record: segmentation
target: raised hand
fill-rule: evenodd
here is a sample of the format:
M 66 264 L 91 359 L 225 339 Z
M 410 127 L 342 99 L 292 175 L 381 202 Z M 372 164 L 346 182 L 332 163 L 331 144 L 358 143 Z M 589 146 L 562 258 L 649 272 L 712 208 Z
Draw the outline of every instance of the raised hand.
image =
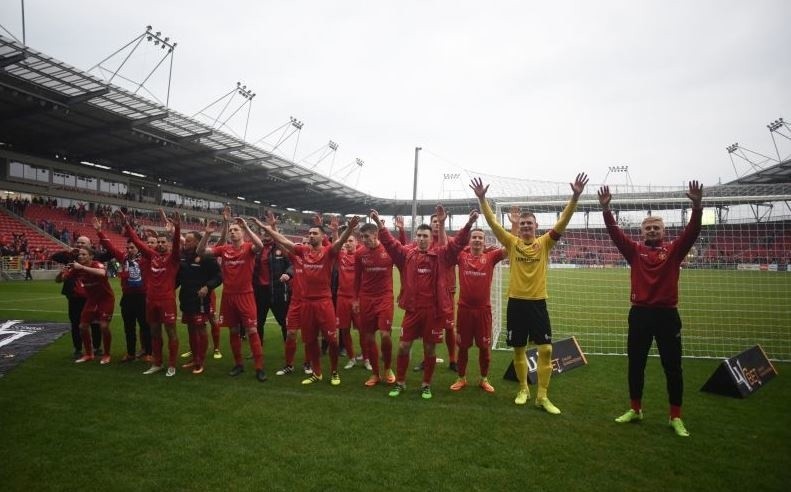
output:
M 323 217 L 321 213 L 317 213 L 313 215 L 312 219 L 315 226 L 321 226 L 323 223 Z
M 489 185 L 484 186 L 482 182 L 481 178 L 473 178 L 471 181 L 470 187 L 473 191 L 476 196 L 479 200 L 484 200 L 487 190 L 488 192 Z
M 331 231 L 336 232 L 339 228 L 339 217 L 337 216 L 332 216 L 329 223 L 329 228 Z
M 605 209 L 608 208 L 612 198 L 610 191 L 608 186 L 601 186 L 597 193 L 600 205 Z
M 223 220 L 226 222 L 230 222 L 231 218 L 231 210 L 229 205 L 226 205 L 223 210 L 222 217 L 223 215 Z
M 474 224 L 477 220 L 479 216 L 479 211 L 474 209 L 469 213 L 468 224 L 470 225 Z
M 369 212 L 369 216 L 373 222 L 378 226 L 376 227 L 381 227 L 381 220 L 377 211 L 373 209 L 372 208 Z
M 276 226 L 277 222 L 277 221 L 274 214 L 271 210 L 267 210 L 265 215 L 265 219 L 267 224 L 274 228 Z
M 92 222 L 93 226 L 97 233 L 101 231 L 102 223 L 100 219 L 95 216 L 94 216 L 92 220 Z
M 397 229 L 402 230 L 404 229 L 404 220 L 403 216 L 399 215 L 396 215 L 394 219 L 394 224 Z
M 516 206 L 511 206 L 509 210 L 509 212 L 507 216 L 509 221 L 511 225 L 518 224 L 520 219 L 520 209 Z
M 444 224 L 444 223 L 447 218 L 447 213 L 443 205 L 441 204 L 437 204 L 435 208 L 435 212 L 437 219 L 440 224 Z
M 159 212 L 160 218 L 163 224 L 167 225 L 168 218 L 163 208 L 159 208 Z
M 119 220 L 122 225 L 129 225 L 128 219 L 126 215 L 119 209 L 117 209 L 114 213 L 113 215 L 117 215 Z
M 359 225 L 360 221 L 360 217 L 355 215 L 356 216 L 354 216 L 348 220 L 347 225 L 351 230 L 353 230 Z
M 172 224 L 174 228 L 176 227 L 180 227 L 181 223 L 181 218 L 179 213 L 178 212 L 174 212 L 168 222 Z
M 588 182 L 588 176 L 584 173 L 579 173 L 576 177 L 574 183 L 570 183 L 571 188 L 573 192 L 574 198 L 575 199 L 579 198 Z
M 217 224 L 214 220 L 208 220 L 205 225 L 204 228 L 204 233 L 209 234 L 215 233 Z
M 699 208 L 702 206 L 703 186 L 696 180 L 694 181 L 690 181 L 688 185 L 688 191 L 686 195 L 692 202 L 694 208 Z

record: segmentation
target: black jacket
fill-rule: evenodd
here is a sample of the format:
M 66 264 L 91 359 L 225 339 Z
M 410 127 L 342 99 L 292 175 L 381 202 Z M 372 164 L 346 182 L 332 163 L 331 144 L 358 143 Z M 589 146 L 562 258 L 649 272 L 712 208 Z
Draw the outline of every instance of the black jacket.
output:
M 179 300 L 182 312 L 189 314 L 209 313 L 210 295 L 200 298 L 197 294 L 198 290 L 205 286 L 212 291 L 222 283 L 221 271 L 216 259 L 211 256 L 197 256 L 194 251 L 186 251 L 182 254 L 178 280 L 180 285 Z

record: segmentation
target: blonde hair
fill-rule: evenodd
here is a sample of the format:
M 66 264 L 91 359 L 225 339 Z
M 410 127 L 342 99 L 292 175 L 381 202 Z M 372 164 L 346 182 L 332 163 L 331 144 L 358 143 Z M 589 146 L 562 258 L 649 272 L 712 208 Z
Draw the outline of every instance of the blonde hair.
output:
M 665 226 L 662 218 L 657 216 L 648 216 L 643 219 L 643 220 L 641 224 L 641 228 L 643 228 L 647 223 L 654 222 L 659 222 L 663 230 Z

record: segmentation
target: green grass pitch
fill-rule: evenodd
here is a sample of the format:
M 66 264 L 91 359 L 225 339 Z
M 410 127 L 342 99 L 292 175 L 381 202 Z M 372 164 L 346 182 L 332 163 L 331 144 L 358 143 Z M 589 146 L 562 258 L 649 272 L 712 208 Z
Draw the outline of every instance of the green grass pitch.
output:
M 232 365 L 226 332 L 222 338 L 224 359 L 208 361 L 206 373 L 196 377 L 182 370 L 173 378 L 142 375 L 143 363 L 118 364 L 124 347 L 119 309 L 113 319 L 114 361 L 110 366 L 72 364 L 70 339 L 65 336 L 0 379 L 0 482 L 3 490 L 144 489 L 175 490 L 676 490 L 786 490 L 791 474 L 791 418 L 787 409 L 791 396 L 791 383 L 785 376 L 791 365 L 776 363 L 780 375 L 748 399 L 739 400 L 702 393 L 698 390 L 719 364 L 715 359 L 685 359 L 685 421 L 692 437 L 678 439 L 667 426 L 665 381 L 657 358 L 649 359 L 644 404 L 647 419 L 638 424 L 617 425 L 611 420 L 627 408 L 626 357 L 591 355 L 587 366 L 553 378 L 549 394 L 564 414 L 553 417 L 530 406 L 517 408 L 512 402 L 516 384 L 500 379 L 511 359 L 508 351 L 495 351 L 490 375 L 497 392 L 489 396 L 473 385 L 456 394 L 447 389 L 455 377 L 443 364 L 434 375 L 434 400 L 422 401 L 417 391 L 418 373 L 408 372 L 408 393 L 397 399 L 388 398 L 384 386 L 369 389 L 361 385 L 367 376 L 363 369 L 341 370 L 342 386 L 301 386 L 299 376 L 275 377 L 273 372 L 282 362 L 282 343 L 275 323 L 267 323 L 265 354 L 270 380 L 262 385 L 254 380 L 249 360 L 246 372 L 235 380 L 225 375 Z M 590 318 L 590 305 L 610 301 L 600 315 L 622 336 L 629 288 L 623 270 L 591 275 L 588 285 L 599 279 L 608 286 L 598 299 L 586 302 L 552 275 L 550 282 L 553 323 L 558 329 Z M 0 283 L 0 319 L 66 321 L 65 302 L 54 282 Z M 743 289 L 757 294 L 750 299 L 721 298 L 725 310 L 761 309 L 759 287 Z M 710 315 L 682 304 L 686 337 L 694 338 L 696 325 Z M 567 294 L 580 302 L 566 321 L 557 309 Z M 788 337 L 788 307 L 766 311 L 783 322 L 779 337 Z M 682 297 L 692 292 L 694 276 L 683 273 Z M 477 355 L 473 348 L 468 376 L 473 383 L 477 377 Z M 729 293 L 738 282 L 722 280 L 722 288 Z M 186 330 L 180 325 L 181 346 L 186 351 Z

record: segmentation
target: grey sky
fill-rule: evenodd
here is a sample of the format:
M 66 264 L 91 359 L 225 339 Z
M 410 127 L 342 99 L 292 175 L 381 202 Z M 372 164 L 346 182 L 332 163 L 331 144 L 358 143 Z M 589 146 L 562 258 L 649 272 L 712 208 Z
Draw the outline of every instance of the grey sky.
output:
M 441 1 L 137 1 L 131 2 L 26 0 L 27 38 L 29 46 L 86 70 L 151 25 L 179 43 L 175 55 L 171 107 L 191 115 L 231 89 L 239 79 L 256 92 L 247 139 L 253 141 L 285 123 L 291 114 L 305 122 L 296 153 L 297 160 L 333 139 L 340 144 L 333 170 L 336 174 L 360 156 L 365 162 L 359 177 L 353 171 L 345 181 L 375 195 L 410 197 L 414 146 L 423 146 L 421 197 L 439 196 L 437 176 L 466 169 L 494 175 L 567 182 L 580 170 L 588 171 L 593 182 L 602 182 L 609 166 L 628 164 L 633 184 L 677 185 L 691 178 L 710 184 L 735 178 L 725 147 L 737 141 L 747 148 L 771 155 L 775 152 L 765 124 L 781 116 L 791 120 L 791 36 L 787 28 L 791 1 L 457 2 Z M 18 0 L 0 2 L 0 23 L 21 38 Z M 141 49 L 129 75 L 137 77 L 157 62 L 159 51 Z M 164 70 L 151 83 L 152 90 L 163 98 Z M 280 148 L 291 158 L 295 141 L 293 137 Z M 779 141 L 782 154 L 791 154 L 791 141 Z M 245 121 L 237 118 L 228 123 L 240 133 Z M 316 170 L 328 173 L 329 157 Z

